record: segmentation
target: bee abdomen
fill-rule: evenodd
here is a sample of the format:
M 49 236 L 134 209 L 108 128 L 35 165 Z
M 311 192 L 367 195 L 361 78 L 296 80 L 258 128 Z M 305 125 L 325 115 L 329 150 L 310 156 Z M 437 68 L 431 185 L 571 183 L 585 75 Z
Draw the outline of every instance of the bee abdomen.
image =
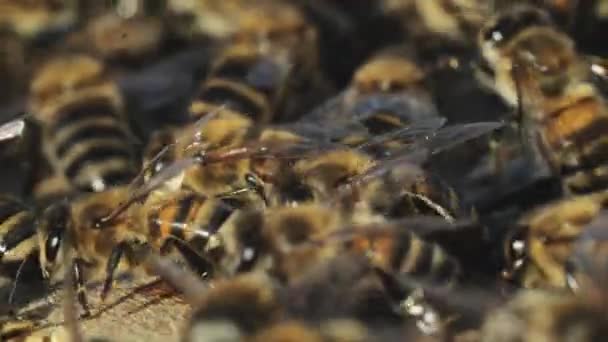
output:
M 267 111 L 267 102 L 263 95 L 259 93 L 253 88 L 245 84 L 239 83 L 233 81 L 220 79 L 212 79 L 206 84 L 205 88 L 198 98 L 202 102 L 214 104 L 219 106 L 223 105 L 247 116 L 256 122 L 260 120 L 265 119 L 265 115 Z
M 108 118 L 111 120 L 121 121 L 121 118 L 115 104 L 106 98 L 97 98 L 95 99 L 88 99 L 87 102 L 78 102 L 70 104 L 60 109 L 56 121 L 51 125 L 50 133 L 54 135 L 64 128 L 87 119 L 97 119 Z
M 2 196 L 0 199 L 0 258 L 8 251 L 19 245 L 23 241 L 34 235 L 36 230 L 35 219 L 33 212 L 24 206 L 22 203 L 15 199 L 7 196 Z
M 608 117 L 597 98 L 585 98 L 572 106 L 561 110 L 554 114 L 547 127 L 546 135 L 551 148 L 558 149 L 558 160 L 561 175 L 564 179 L 564 184 L 567 189 L 575 193 L 587 192 L 598 188 L 602 188 L 608 185 L 608 139 L 606 135 L 608 131 Z
M 116 108 L 109 103 L 97 100 L 91 104 L 83 103 L 62 113 L 60 119 L 51 129 L 55 155 L 62 167 L 66 176 L 79 190 L 96 192 L 104 190 L 108 187 L 127 183 L 134 177 L 136 172 L 133 162 L 135 155 L 133 147 L 130 145 L 128 129 L 121 120 Z
M 409 242 L 409 248 L 400 247 L 400 251 L 397 255 L 401 254 L 399 268 L 399 272 L 404 273 L 422 279 L 427 279 L 440 285 L 451 284 L 459 274 L 459 266 L 439 245 L 425 241 L 417 237 L 412 234 L 407 240 L 403 240 L 400 245 L 404 246 L 403 242 Z
M 159 239 L 175 238 L 184 241 L 188 241 L 197 235 L 197 227 L 199 227 L 199 222 L 197 222 L 197 217 L 207 199 L 203 196 L 188 192 L 179 196 L 165 203 L 154 210 L 148 216 L 150 238 Z

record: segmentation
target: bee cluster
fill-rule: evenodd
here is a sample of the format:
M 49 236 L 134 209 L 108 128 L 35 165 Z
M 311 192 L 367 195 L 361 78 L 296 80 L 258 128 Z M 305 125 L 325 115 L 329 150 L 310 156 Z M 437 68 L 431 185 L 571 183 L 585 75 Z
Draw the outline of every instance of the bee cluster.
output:
M 11 278 L 10 293 L 0 304 L 0 340 L 94 341 L 81 322 L 96 319 L 115 288 L 148 274 L 159 279 L 189 306 L 187 322 L 177 328 L 182 341 L 595 341 L 608 337 L 607 231 L 608 179 L 608 63 L 601 33 L 608 27 L 608 1 L 528 0 L 254 0 L 122 0 L 110 2 L 87 0 L 0 0 L 0 117 L 0 158 L 4 159 L 0 216 L 0 273 Z M 40 283 L 39 298 L 59 289 L 65 334 L 39 333 L 45 317 L 32 315 L 20 293 Z

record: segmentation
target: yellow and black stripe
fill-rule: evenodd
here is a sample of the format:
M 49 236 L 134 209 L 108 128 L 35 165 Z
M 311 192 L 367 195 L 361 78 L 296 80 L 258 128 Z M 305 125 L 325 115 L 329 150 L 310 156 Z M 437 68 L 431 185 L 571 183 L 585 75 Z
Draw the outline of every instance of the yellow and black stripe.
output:
M 126 184 L 132 180 L 136 173 L 134 159 L 136 155 L 127 126 L 118 107 L 109 98 L 100 97 L 71 103 L 58 110 L 57 120 L 49 126 L 47 137 L 58 163 L 62 168 L 65 175 L 78 190 L 98 192 L 116 185 Z
M 218 58 L 191 107 L 192 117 L 197 118 L 203 115 L 198 108 L 204 108 L 210 110 L 219 106 L 224 106 L 228 109 L 250 118 L 256 123 L 267 123 L 273 120 L 273 114 L 275 107 L 280 100 L 284 85 L 284 67 L 277 59 L 259 52 L 254 46 L 244 45 L 239 45 L 232 47 L 228 47 Z
M 7 253 L 13 250 L 23 242 L 35 235 L 36 232 L 34 211 L 28 208 L 18 200 L 8 195 L 0 195 L 0 260 Z

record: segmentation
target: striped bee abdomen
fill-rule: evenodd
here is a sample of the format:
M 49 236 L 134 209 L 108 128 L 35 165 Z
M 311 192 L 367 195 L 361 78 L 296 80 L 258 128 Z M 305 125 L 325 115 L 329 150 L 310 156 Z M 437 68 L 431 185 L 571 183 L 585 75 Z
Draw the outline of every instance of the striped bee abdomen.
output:
M 49 127 L 48 141 L 52 142 L 52 153 L 64 174 L 77 189 L 82 191 L 95 192 L 103 191 L 109 187 L 129 183 L 137 173 L 134 162 L 136 155 L 135 150 L 130 140 L 129 128 L 123 120 L 119 109 L 108 99 L 102 97 L 74 103 L 65 108 L 59 109 L 56 122 Z

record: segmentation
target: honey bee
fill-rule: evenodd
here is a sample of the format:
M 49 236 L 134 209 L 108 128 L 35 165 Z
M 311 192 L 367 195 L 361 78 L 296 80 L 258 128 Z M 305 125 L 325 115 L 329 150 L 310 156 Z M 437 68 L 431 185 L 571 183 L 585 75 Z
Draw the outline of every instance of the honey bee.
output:
M 517 228 L 513 229 L 505 243 L 505 250 L 507 262 L 507 269 L 504 275 L 528 288 L 542 287 L 547 288 L 565 288 L 567 284 L 567 269 L 570 259 L 574 253 L 575 242 L 588 230 L 589 225 L 601 213 L 607 195 L 605 191 L 584 195 L 580 195 L 550 203 L 532 211 L 523 218 Z
M 114 12 L 108 12 L 97 15 L 89 20 L 84 28 L 67 37 L 64 48 L 73 51 L 84 51 L 97 56 L 110 63 L 121 62 L 128 65 L 137 65 L 149 60 L 158 55 L 166 36 L 166 29 L 160 18 L 151 16 L 138 15 L 126 18 L 120 16 Z
M 4 26 L 8 27 L 25 39 L 34 39 L 42 35 L 57 32 L 65 31 L 75 24 L 76 18 L 76 10 L 74 1 L 55 0 L 41 1 L 19 1 L 3 0 L 0 4 L 0 26 Z
M 422 50 L 448 46 L 456 47 L 473 45 L 475 35 L 486 19 L 494 11 L 493 2 L 475 0 L 455 1 L 450 0 L 446 1 L 438 0 L 429 1 L 417 0 L 387 0 L 382 2 L 382 8 L 387 14 L 399 17 L 404 25 L 405 31 L 412 36 L 414 40 Z
M 602 131 L 606 114 L 604 101 L 591 79 L 589 66 L 577 52 L 571 39 L 551 25 L 546 13 L 530 7 L 515 7 L 493 18 L 479 33 L 480 51 L 487 66 L 493 83 L 491 87 L 509 104 L 518 110 L 519 129 L 523 138 L 522 144 L 528 147 L 529 155 L 543 165 L 548 165 L 553 174 L 562 179 L 564 191 L 568 193 L 588 192 L 603 187 L 605 182 L 602 149 L 603 144 Z
M 520 340 L 573 341 L 593 341 L 606 335 L 605 314 L 605 299 L 593 301 L 592 297 L 582 298 L 569 293 L 535 290 L 521 290 L 510 301 L 489 313 L 481 329 L 481 341 L 516 341 Z
M 169 3 L 168 7 L 171 12 L 192 17 L 194 36 L 201 33 L 227 45 L 247 45 L 253 47 L 259 54 L 268 56 L 282 55 L 290 67 L 290 74 L 285 84 L 290 96 L 290 101 L 280 101 L 280 121 L 292 121 L 318 104 L 319 100 L 333 91 L 333 87 L 320 71 L 318 34 L 315 26 L 308 21 L 302 10 L 295 5 L 286 1 L 258 1 L 254 4 L 244 1 L 223 1 L 207 0 L 187 4 Z
M 212 0 L 206 0 L 189 3 L 174 1 L 169 1 L 167 6 L 170 13 L 191 18 L 181 22 L 189 26 L 187 35 L 191 36 L 202 35 L 209 36 L 215 39 L 237 43 L 249 43 L 257 46 L 262 51 L 266 53 L 278 49 L 292 51 L 295 60 L 313 65 L 318 62 L 318 46 L 316 29 L 307 20 L 303 13 L 295 6 L 285 1 L 259 1 L 254 4 L 239 0 L 223 2 Z
M 566 257 L 566 251 L 570 251 L 562 271 L 563 281 L 560 285 L 566 285 L 572 292 L 565 288 L 546 290 L 520 290 L 513 298 L 500 308 L 490 312 L 482 328 L 482 340 L 511 341 L 521 339 L 523 335 L 528 339 L 566 341 L 574 340 L 587 341 L 595 340 L 606 334 L 605 328 L 606 306 L 606 231 L 606 212 L 601 208 L 601 204 L 593 205 L 589 201 L 592 195 L 587 195 L 571 201 L 572 206 L 567 207 L 560 203 L 561 209 L 568 212 L 562 223 L 562 236 L 556 236 L 562 239 L 561 254 L 555 247 L 544 257 L 551 263 Z M 550 274 L 555 280 L 559 276 L 557 271 L 558 267 L 551 265 L 553 269 Z M 595 194 L 599 204 L 605 194 Z M 539 268 L 543 271 L 549 268 Z M 512 329 L 515 325 L 520 328 Z
M 115 83 L 106 77 L 103 64 L 93 58 L 83 55 L 69 55 L 61 58 L 52 59 L 40 70 L 32 81 L 28 108 L 32 115 L 35 123 L 40 126 L 41 155 L 50 165 L 52 174 L 47 178 L 38 180 L 34 187 L 34 197 L 39 198 L 72 191 L 102 191 L 111 186 L 129 182 L 137 174 L 134 160 L 136 153 L 131 134 L 125 117 L 123 99 Z
M 72 263 L 71 271 L 78 287 L 78 300 L 85 311 L 85 315 L 89 313 L 88 304 L 84 286 L 87 279 L 104 278 L 104 284 L 101 294 L 103 300 L 111 289 L 115 272 L 125 267 L 137 271 L 151 253 L 166 254 L 175 250 L 200 274 L 212 274 L 214 267 L 204 254 L 211 234 L 221 227 L 234 209 L 228 203 L 221 200 L 210 199 L 190 192 L 173 193 L 171 197 L 150 196 L 141 204 L 134 205 L 110 222 L 100 221 L 114 210 L 117 204 L 130 197 L 130 188 L 124 186 L 111 188 L 103 192 L 85 194 L 70 201 L 62 201 L 51 205 L 42 212 L 38 220 L 36 235 L 38 243 L 40 265 L 43 277 L 51 281 L 63 278 L 63 271 Z
M 412 122 L 440 116 L 429 94 L 423 83 L 426 77 L 426 71 L 409 57 L 406 51 L 396 47 L 383 50 L 373 56 L 356 69 L 351 81 L 346 90 L 303 118 L 303 120 L 327 122 L 352 120 L 352 115 L 365 126 L 370 134 L 376 135 L 400 128 Z
M 190 106 L 190 113 L 195 119 L 213 110 L 216 106 L 224 105 L 227 109 L 231 109 L 240 115 L 244 115 L 259 123 L 266 123 L 270 122 L 283 93 L 286 79 L 290 73 L 290 66 L 285 56 L 278 55 L 274 56 L 260 53 L 252 44 L 234 44 L 224 50 L 212 65 L 208 76 L 196 98 Z
M 191 274 L 180 269 L 170 262 L 153 256 L 150 260 L 150 267 L 165 280 L 181 292 L 193 307 L 192 313 L 182 336 L 185 341 L 198 341 L 223 339 L 236 340 L 250 337 L 267 327 L 277 323 L 284 318 L 284 310 L 281 304 L 281 298 L 279 294 L 280 286 L 266 275 L 258 273 L 250 273 L 226 279 L 219 279 L 212 281 L 210 285 L 203 283 Z

